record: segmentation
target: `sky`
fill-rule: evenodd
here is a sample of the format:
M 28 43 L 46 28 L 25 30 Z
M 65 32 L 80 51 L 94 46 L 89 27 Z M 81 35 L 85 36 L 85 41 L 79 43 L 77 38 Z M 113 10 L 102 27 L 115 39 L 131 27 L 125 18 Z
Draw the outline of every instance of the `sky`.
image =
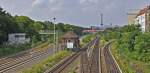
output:
M 150 0 L 0 0 L 0 6 L 5 10 L 11 14 L 14 15 L 21 15 L 28 16 L 31 18 L 35 20 L 47 21 L 52 21 L 52 18 L 56 17 L 56 22 L 60 22 L 73 24 L 76 25 L 85 27 L 94 26 L 98 26 L 100 23 L 100 17 L 101 13 L 103 13 L 104 25 L 107 25 L 111 23 L 114 25 L 122 25 L 127 24 L 127 14 L 130 10 L 131 9 L 140 9 L 144 7 L 149 4 L 150 4 Z

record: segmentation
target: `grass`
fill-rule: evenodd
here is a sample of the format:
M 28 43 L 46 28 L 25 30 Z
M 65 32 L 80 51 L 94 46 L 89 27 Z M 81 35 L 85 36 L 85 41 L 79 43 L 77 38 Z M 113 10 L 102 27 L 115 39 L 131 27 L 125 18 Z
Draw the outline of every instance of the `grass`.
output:
M 117 60 L 118 63 L 121 68 L 121 69 L 123 72 L 124 73 L 135 73 L 139 72 L 144 73 L 149 73 L 150 71 L 150 63 L 146 63 L 132 59 L 128 53 L 125 54 L 127 55 L 121 55 L 119 51 L 117 50 L 119 50 L 116 45 L 116 43 L 113 43 L 112 46 L 111 50 L 113 54 L 114 55 L 116 60 Z
M 31 44 L 21 44 L 17 45 L 4 45 L 0 47 L 0 57 L 6 56 L 10 55 L 15 54 L 22 51 L 27 50 L 32 47 L 29 45 Z
M 77 60 L 72 64 L 73 65 L 68 68 L 68 73 L 78 73 L 80 69 L 80 59 Z
M 75 69 L 73 69 L 68 72 L 69 73 L 77 73 Z
M 33 66 L 31 66 L 33 67 L 28 69 L 24 71 L 22 72 L 24 73 L 44 73 L 46 70 L 51 68 L 52 67 L 61 60 L 65 58 L 66 57 L 72 53 L 69 51 L 62 51 L 60 52 L 59 52 L 55 54 L 50 56 L 46 59 L 40 63 Z
M 89 35 L 85 35 L 85 36 L 81 41 L 80 43 L 81 47 L 85 46 L 85 44 L 86 44 L 93 40 L 95 35 L 93 34 L 87 34 Z
M 104 37 L 101 37 L 100 42 L 100 44 L 99 44 L 101 48 L 108 42 L 104 40 Z
M 117 61 L 117 62 L 119 65 L 123 73 L 135 73 L 135 72 L 129 64 L 128 60 L 122 57 L 121 56 L 119 52 L 117 46 L 116 48 L 116 43 L 112 43 L 112 48 L 111 49 L 112 53 Z
M 39 46 L 33 47 L 33 49 L 38 50 L 42 50 L 49 49 L 44 47 L 49 47 L 50 43 L 48 42 L 46 42 L 44 43 L 37 45 Z
M 129 65 L 128 60 L 124 59 L 126 58 L 121 57 L 121 56 L 118 50 L 116 42 L 112 43 L 112 47 L 111 45 L 112 48 L 111 49 L 112 53 L 117 61 L 117 62 L 121 68 L 121 69 L 123 72 L 124 73 L 135 73 L 131 68 Z M 101 37 L 100 42 L 100 47 L 102 47 L 108 42 L 103 38 L 105 37 Z

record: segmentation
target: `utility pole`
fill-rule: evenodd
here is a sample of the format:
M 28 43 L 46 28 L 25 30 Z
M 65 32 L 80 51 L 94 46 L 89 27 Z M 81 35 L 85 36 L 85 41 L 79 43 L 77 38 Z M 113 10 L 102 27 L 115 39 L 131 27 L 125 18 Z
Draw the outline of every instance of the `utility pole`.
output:
M 56 28 L 55 30 L 56 27 L 55 22 L 56 18 L 53 18 L 54 23 L 53 21 L 54 27 L 54 53 L 56 53 L 56 34 L 55 36 L 56 32 Z
M 60 51 L 59 50 L 59 44 L 58 39 L 59 41 L 58 34 L 59 36 L 59 31 L 57 29 L 56 34 L 56 52 Z
M 113 24 L 111 23 L 110 22 L 110 26 L 113 27 Z

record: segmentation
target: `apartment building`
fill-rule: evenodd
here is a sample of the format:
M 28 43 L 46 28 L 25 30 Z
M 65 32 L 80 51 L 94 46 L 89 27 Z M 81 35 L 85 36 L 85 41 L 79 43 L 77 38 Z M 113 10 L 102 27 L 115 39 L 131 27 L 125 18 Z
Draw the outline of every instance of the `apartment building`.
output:
M 150 6 L 146 6 L 146 7 L 140 10 L 137 15 L 135 19 L 135 24 L 140 24 L 141 26 L 142 33 L 143 32 L 149 32 L 150 30 Z
M 127 14 L 128 22 L 129 25 L 135 24 L 135 19 L 139 11 L 139 9 L 130 9 Z

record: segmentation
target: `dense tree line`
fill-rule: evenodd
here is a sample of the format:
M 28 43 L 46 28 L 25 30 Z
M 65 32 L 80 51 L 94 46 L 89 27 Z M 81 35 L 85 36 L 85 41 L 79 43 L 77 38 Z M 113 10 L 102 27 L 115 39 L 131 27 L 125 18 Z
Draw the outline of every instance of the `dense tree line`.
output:
M 13 16 L 4 10 L 2 10 L 4 9 L 0 7 L 0 44 L 2 44 L 2 43 L 7 41 L 8 39 L 8 34 L 11 33 L 26 33 L 28 37 L 32 38 L 31 39 L 33 38 L 38 40 L 42 40 L 40 39 L 40 35 L 37 33 L 41 30 L 53 30 L 54 23 L 53 23 L 49 21 L 44 21 L 44 22 L 32 20 L 32 19 L 26 16 Z M 81 33 L 80 33 L 83 29 L 82 27 L 71 25 L 69 24 L 60 23 L 56 24 L 56 30 L 58 30 L 62 32 L 73 31 L 79 35 L 81 35 Z
M 146 62 L 150 61 L 150 32 L 141 32 L 141 29 L 139 25 L 126 25 L 123 27 L 118 27 L 106 29 L 105 31 L 101 32 L 100 33 L 102 38 L 103 36 L 104 40 L 109 41 L 112 39 L 114 39 L 117 41 L 117 45 L 116 43 L 118 50 L 122 56 L 124 56 L 128 57 L 132 59 L 141 61 Z
M 10 33 L 17 32 L 18 31 L 17 27 L 18 29 L 17 23 L 16 23 L 14 18 L 8 13 L 1 8 L 0 9 L 0 44 L 4 41 L 8 40 L 7 39 L 7 34 Z

